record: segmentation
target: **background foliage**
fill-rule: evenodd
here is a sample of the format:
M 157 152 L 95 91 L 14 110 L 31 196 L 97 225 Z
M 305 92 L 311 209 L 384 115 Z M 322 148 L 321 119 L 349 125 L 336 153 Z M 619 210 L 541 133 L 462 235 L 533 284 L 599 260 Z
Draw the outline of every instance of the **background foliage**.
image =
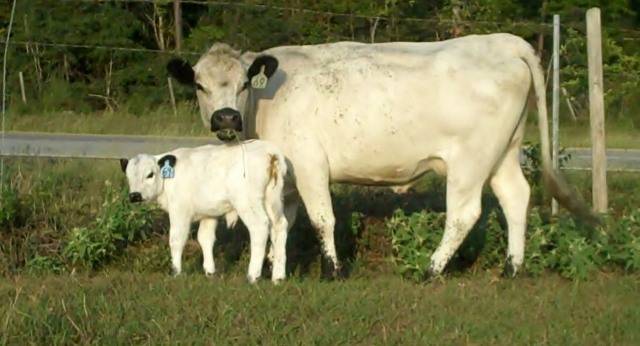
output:
M 636 122 L 639 108 L 637 85 L 640 80 L 640 33 L 638 29 L 640 0 L 595 1 L 591 0 L 431 0 L 427 1 L 399 0 L 315 0 L 311 1 L 289 0 L 268 1 L 242 0 L 236 2 L 182 3 L 184 36 L 183 53 L 193 61 L 215 41 L 227 42 L 240 49 L 260 50 L 283 44 L 309 44 L 347 40 L 367 42 L 440 40 L 473 33 L 512 32 L 530 41 L 540 52 L 545 63 L 549 61 L 551 41 L 551 15 L 560 14 L 563 25 L 562 64 L 562 83 L 579 118 L 586 118 L 587 86 L 584 12 L 591 6 L 602 7 L 605 41 L 604 50 L 606 98 L 609 114 Z M 174 53 L 175 44 L 172 0 L 128 1 L 55 1 L 35 0 L 18 2 L 9 62 L 11 110 L 21 114 L 64 110 L 81 112 L 121 110 L 141 115 L 158 106 L 168 104 L 167 85 L 164 64 Z M 27 107 L 19 101 L 18 70 L 25 74 L 29 102 Z M 10 2 L 1 2 L 0 9 L 0 31 L 7 26 Z M 50 43 L 157 50 L 152 52 L 52 45 Z M 178 88 L 179 100 L 188 101 L 192 98 L 190 90 Z

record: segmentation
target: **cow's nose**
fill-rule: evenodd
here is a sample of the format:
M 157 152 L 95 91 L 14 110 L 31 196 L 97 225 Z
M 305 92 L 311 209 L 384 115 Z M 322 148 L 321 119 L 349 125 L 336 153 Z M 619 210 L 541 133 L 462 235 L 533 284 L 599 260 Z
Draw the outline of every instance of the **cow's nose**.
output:
M 242 123 L 241 119 L 240 112 L 231 108 L 227 107 L 216 111 L 212 114 L 211 121 L 211 131 L 214 132 L 221 130 L 229 130 L 242 131 Z
M 134 203 L 141 202 L 142 202 L 142 198 L 141 194 L 137 192 L 134 192 L 129 194 L 129 198 L 130 202 Z

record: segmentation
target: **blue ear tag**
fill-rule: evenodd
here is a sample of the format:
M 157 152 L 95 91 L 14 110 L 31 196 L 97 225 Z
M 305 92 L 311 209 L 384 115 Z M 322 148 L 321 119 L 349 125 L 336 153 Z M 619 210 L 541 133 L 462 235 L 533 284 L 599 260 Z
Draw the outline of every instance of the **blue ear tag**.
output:
M 161 174 L 164 179 L 169 179 L 174 178 L 175 172 L 174 168 L 170 166 L 169 162 L 167 159 L 164 163 L 163 167 L 161 169 Z

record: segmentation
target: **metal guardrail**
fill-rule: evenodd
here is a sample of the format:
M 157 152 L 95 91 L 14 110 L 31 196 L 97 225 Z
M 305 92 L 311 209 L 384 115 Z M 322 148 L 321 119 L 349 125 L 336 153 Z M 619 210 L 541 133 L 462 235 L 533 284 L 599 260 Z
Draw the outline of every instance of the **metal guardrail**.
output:
M 150 153 L 155 154 L 165 152 L 180 147 L 193 147 L 206 144 L 221 143 L 213 137 L 187 137 L 153 136 L 108 135 L 73 134 L 53 133 L 18 132 L 9 132 L 5 134 L 4 147 L 0 148 L 0 156 L 40 157 L 80 158 L 103 159 L 114 159 L 133 156 L 139 153 Z M 640 172 L 640 150 L 630 149 L 607 149 L 607 170 L 612 171 L 635 171 Z M 564 169 L 577 170 L 591 170 L 591 150 L 586 148 L 566 148 L 564 154 L 570 155 L 570 159 L 564 164 Z
M 162 153 L 180 147 L 192 147 L 219 142 L 213 137 L 186 137 L 152 136 L 105 135 L 47 133 L 23 132 L 9 132 L 5 134 L 4 147 L 0 149 L 0 156 L 45 157 L 78 158 L 107 159 L 127 158 L 140 153 Z

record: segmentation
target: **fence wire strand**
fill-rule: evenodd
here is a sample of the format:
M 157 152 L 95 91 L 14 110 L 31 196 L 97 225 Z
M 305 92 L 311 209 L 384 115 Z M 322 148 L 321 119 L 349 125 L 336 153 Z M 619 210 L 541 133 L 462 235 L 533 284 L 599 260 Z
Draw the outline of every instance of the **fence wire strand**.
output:
M 6 72 L 9 42 L 13 23 L 16 5 L 16 0 L 13 0 L 12 8 L 11 12 L 10 19 L 7 30 L 6 40 L 3 58 L 2 92 L 2 108 L 1 133 L 1 149 L 4 153 L 5 147 L 5 128 L 6 106 L 6 87 L 7 83 L 6 76 Z M 0 160 L 0 193 L 4 192 L 4 155 Z M 0 198 L 0 203 L 2 203 L 2 198 Z

